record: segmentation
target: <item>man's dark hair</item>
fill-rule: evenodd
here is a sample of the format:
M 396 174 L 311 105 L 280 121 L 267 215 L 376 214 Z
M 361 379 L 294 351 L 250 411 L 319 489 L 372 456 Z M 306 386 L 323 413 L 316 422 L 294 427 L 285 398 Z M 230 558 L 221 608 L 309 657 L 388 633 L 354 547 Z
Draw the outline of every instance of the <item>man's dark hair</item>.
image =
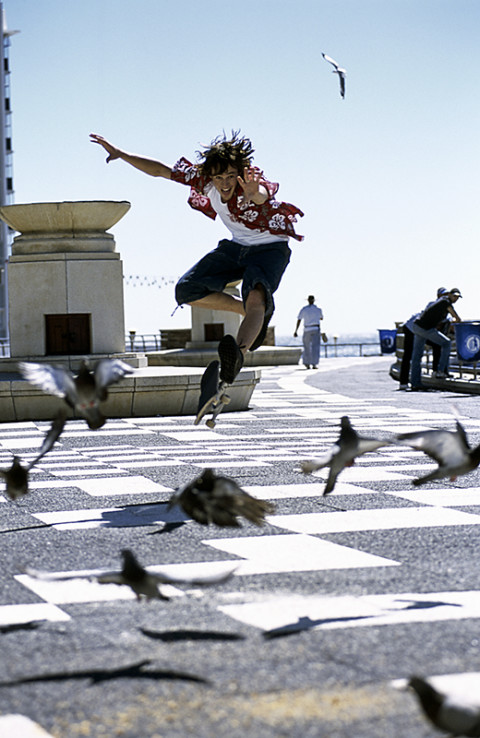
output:
M 196 152 L 200 159 L 199 170 L 202 175 L 209 177 L 216 174 L 221 174 L 227 170 L 229 166 L 235 167 L 240 174 L 243 174 L 243 169 L 251 164 L 253 152 L 254 152 L 251 142 L 248 138 L 240 136 L 240 131 L 232 131 L 230 139 L 227 139 L 225 133 L 213 140 L 209 146 L 204 147 L 204 151 Z

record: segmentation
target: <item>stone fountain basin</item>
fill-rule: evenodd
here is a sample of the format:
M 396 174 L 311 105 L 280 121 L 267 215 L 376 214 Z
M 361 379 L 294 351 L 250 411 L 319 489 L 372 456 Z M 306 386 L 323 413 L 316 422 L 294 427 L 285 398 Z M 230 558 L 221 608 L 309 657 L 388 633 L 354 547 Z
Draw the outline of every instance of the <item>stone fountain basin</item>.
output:
M 61 202 L 33 203 L 7 205 L 0 208 L 0 217 L 14 230 L 23 234 L 40 233 L 45 234 L 98 232 L 104 232 L 117 223 L 130 208 L 130 203 L 126 201 L 65 201 Z

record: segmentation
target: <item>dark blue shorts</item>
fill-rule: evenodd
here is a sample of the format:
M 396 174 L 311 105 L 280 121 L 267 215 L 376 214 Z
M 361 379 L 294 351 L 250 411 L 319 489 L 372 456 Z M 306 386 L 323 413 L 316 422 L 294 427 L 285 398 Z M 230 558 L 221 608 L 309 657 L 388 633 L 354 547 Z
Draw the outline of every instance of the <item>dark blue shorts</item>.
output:
M 214 292 L 222 292 L 228 283 L 242 280 L 242 297 L 244 304 L 250 291 L 258 285 L 263 286 L 266 297 L 266 314 L 271 315 L 274 309 L 273 294 L 279 286 L 281 279 L 290 259 L 291 251 L 286 241 L 276 241 L 265 244 L 247 246 L 225 239 L 219 242 L 217 248 L 207 254 L 178 280 L 175 293 L 177 302 L 180 305 L 198 300 Z

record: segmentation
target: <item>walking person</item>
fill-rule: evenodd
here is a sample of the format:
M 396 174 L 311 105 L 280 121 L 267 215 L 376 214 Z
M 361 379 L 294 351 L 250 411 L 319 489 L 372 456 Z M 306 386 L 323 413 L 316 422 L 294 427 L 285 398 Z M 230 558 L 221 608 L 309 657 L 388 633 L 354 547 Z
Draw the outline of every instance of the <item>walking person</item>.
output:
M 315 305 L 315 297 L 312 295 L 308 295 L 308 304 L 301 309 L 298 315 L 294 333 L 294 337 L 298 337 L 298 330 L 302 321 L 304 325 L 303 332 L 303 348 L 302 359 L 303 363 L 307 369 L 317 369 L 320 356 L 320 336 L 325 343 L 327 340 L 326 334 L 321 332 L 321 320 L 323 320 L 323 313 L 322 309 Z
M 280 185 L 266 179 L 260 169 L 252 165 L 254 149 L 249 139 L 233 131 L 231 137 L 222 136 L 215 139 L 198 154 L 199 161 L 194 164 L 182 157 L 171 167 L 157 160 L 124 151 L 97 134 L 91 134 L 92 142 L 101 145 L 108 154 L 107 162 L 119 159 L 153 177 L 162 177 L 190 187 L 189 205 L 212 219 L 218 215 L 231 234 L 231 239 L 224 239 L 180 278 L 176 286 L 176 298 L 178 305 L 186 304 L 208 309 L 232 311 L 244 318 L 235 337 L 227 335 L 222 338 L 218 347 L 220 362 L 206 369 L 208 381 L 203 382 L 199 410 L 212 395 L 213 387 L 220 381 L 231 384 L 242 367 L 247 350 L 253 351 L 262 344 L 274 309 L 273 295 L 290 260 L 289 239 L 304 240 L 295 233 L 293 224 L 303 212 L 294 205 L 274 199 Z M 242 279 L 242 299 L 223 292 L 228 283 Z

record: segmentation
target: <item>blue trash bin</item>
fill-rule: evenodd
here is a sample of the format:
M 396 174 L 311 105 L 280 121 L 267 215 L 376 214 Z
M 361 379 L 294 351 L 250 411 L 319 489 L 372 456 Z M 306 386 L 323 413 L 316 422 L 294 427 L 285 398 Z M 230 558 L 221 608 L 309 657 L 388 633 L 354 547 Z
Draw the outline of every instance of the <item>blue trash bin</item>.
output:
M 480 322 L 463 322 L 459 323 L 454 323 L 457 355 L 460 361 L 465 362 L 478 362 L 480 359 Z
M 392 330 L 388 330 L 378 329 L 380 341 L 381 354 L 388 354 L 396 352 L 396 336 L 397 332 L 396 329 Z

